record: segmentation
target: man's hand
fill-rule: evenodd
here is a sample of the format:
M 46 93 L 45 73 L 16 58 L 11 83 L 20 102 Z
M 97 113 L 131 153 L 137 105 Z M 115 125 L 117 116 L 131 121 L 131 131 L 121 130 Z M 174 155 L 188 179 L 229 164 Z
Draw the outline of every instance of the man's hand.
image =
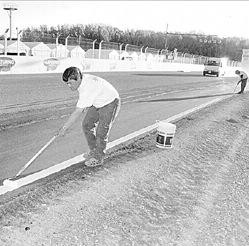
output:
M 76 108 L 72 114 L 70 116 L 62 128 L 57 132 L 56 136 L 64 136 L 66 132 L 76 120 L 82 113 L 83 111 L 84 113 L 84 109 L 78 108 Z

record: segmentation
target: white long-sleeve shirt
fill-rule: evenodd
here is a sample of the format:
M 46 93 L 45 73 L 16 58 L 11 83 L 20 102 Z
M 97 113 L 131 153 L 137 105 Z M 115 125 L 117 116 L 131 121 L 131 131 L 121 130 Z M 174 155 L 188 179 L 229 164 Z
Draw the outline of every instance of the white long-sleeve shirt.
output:
M 103 79 L 99 77 L 93 75 L 87 74 L 83 74 L 83 77 L 80 85 L 78 89 L 79 94 L 79 98 L 76 107 L 80 108 L 84 108 L 93 106 L 97 108 L 100 108 L 112 102 L 114 99 L 119 98 L 119 95 L 117 91 L 110 83 Z

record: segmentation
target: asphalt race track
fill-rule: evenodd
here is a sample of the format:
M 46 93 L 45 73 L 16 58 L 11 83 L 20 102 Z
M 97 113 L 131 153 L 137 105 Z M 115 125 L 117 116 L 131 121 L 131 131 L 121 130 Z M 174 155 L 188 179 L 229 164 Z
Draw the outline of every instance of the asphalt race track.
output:
M 0 179 L 4 179 L 15 175 L 55 133 L 63 124 L 72 111 L 77 100 L 77 94 L 73 93 L 60 79 L 61 74 L 38 74 L 34 75 L 1 75 L 0 86 L 0 160 L 1 166 Z M 224 97 L 232 93 L 236 83 L 236 78 L 203 77 L 201 73 L 165 72 L 115 72 L 111 73 L 93 73 L 108 80 L 116 87 L 120 94 L 122 102 L 121 110 L 111 132 L 109 142 L 147 126 L 154 124 L 156 120 L 162 120 L 186 110 L 190 109 L 214 99 Z M 66 160 L 87 151 L 87 146 L 81 128 L 80 119 L 65 136 L 57 139 L 24 173 L 26 175 L 46 168 Z

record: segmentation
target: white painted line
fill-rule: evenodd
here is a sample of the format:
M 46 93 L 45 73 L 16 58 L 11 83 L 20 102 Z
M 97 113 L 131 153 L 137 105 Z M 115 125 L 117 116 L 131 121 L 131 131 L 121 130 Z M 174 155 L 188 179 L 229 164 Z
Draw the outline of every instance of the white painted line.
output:
M 74 164 L 84 161 L 83 155 L 79 155 L 75 157 L 53 166 L 38 172 L 30 175 L 11 182 L 11 186 L 4 186 L 0 187 L 0 195 L 5 193 L 9 191 L 12 191 L 23 186 L 31 183 L 40 179 L 48 176 L 52 174 L 60 171 Z
M 31 183 L 40 179 L 48 176 L 52 174 L 60 171 L 64 169 L 80 162 L 84 161 L 83 154 L 82 154 L 58 164 L 38 172 L 30 175 L 11 182 L 11 186 L 1 186 L 0 189 L 0 195 L 1 195 L 14 190 Z M 156 123 L 152 125 L 141 129 L 125 136 L 111 142 L 107 144 L 107 149 L 109 149 L 120 144 L 139 136 L 153 130 L 157 128 L 158 124 Z M 232 96 L 232 95 L 222 98 L 218 98 L 206 103 L 205 103 L 193 108 L 180 113 L 164 120 L 162 121 L 169 122 L 170 122 L 178 120 L 183 117 L 191 113 L 199 110 L 210 105 L 218 102 L 226 98 L 228 98 Z

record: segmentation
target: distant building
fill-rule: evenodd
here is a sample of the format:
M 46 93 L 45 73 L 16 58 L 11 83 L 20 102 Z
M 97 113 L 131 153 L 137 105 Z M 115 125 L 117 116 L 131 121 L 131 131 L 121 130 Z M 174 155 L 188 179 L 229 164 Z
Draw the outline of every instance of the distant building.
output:
M 20 55 L 25 56 L 29 55 L 30 48 L 22 42 L 20 40 L 19 43 L 17 41 L 9 40 L 7 42 L 7 55 L 17 55 L 18 52 L 19 54 Z M 1 39 L 0 44 L 4 46 L 4 40 L 2 40 Z
M 51 57 L 68 57 L 69 51 L 66 47 L 67 46 L 65 46 L 61 44 L 58 45 L 54 44 L 46 44 L 51 50 Z
M 52 56 L 51 55 L 51 50 L 47 45 L 42 42 L 22 42 L 30 48 L 30 50 L 29 55 L 32 56 L 42 57 L 43 58 Z
M 139 57 L 137 53 L 136 52 L 132 52 L 130 56 L 131 56 L 134 61 L 137 61 Z
M 154 60 L 154 56 L 150 53 L 147 55 L 147 59 L 145 60 L 152 62 Z
M 4 54 L 4 45 L 0 44 L 0 54 Z
M 132 58 L 129 54 L 128 52 L 124 51 L 120 54 L 120 60 L 132 60 Z
M 143 53 L 142 52 L 139 56 L 139 60 L 141 61 L 145 61 L 146 59 L 146 55 Z
M 100 49 L 89 49 L 86 51 L 85 58 L 92 58 L 99 59 L 99 55 L 100 55 L 100 59 L 110 59 L 110 53 L 114 51 L 112 50 L 108 50 L 104 49 L 98 50 Z
M 119 60 L 119 54 L 116 50 L 112 50 L 109 54 L 109 59 L 114 60 Z
M 85 58 L 93 58 L 98 59 L 98 55 L 99 53 L 98 49 L 93 49 L 95 50 L 91 49 L 88 49 L 85 54 Z
M 85 58 L 85 53 L 86 53 L 79 45 L 77 46 L 68 46 L 70 45 L 66 46 L 69 52 L 69 56 L 72 57 L 76 57 Z

